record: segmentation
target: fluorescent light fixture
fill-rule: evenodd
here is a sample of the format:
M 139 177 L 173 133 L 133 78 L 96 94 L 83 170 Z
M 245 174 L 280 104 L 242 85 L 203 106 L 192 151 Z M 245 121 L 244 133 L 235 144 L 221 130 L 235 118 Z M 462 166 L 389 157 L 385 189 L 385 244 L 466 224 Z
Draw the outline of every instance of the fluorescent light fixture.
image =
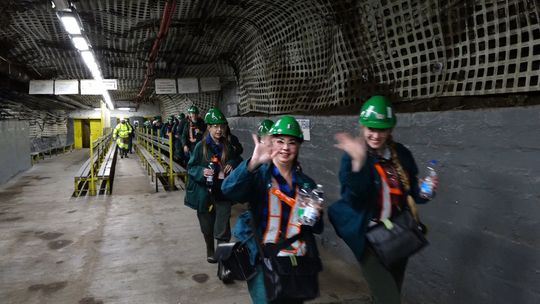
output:
M 107 90 L 103 93 L 103 97 L 109 109 L 110 110 L 114 110 L 114 104 L 113 106 L 111 98 Z
M 72 41 L 74 45 L 77 49 L 81 51 L 85 51 L 89 50 L 89 46 L 85 38 L 81 36 L 75 36 L 77 37 L 72 37 Z
M 119 108 L 118 109 L 118 110 L 123 111 L 128 111 L 132 109 L 128 107 L 121 107 Z
M 65 15 L 60 18 L 66 31 L 70 34 L 73 35 L 79 35 L 81 34 L 81 30 L 79 24 L 77 20 L 74 16 L 69 15 Z
M 98 70 L 97 64 L 95 60 L 94 56 L 91 51 L 84 51 L 80 53 L 85 63 L 90 71 L 94 70 Z
M 91 73 L 94 79 L 100 81 L 104 80 L 103 79 L 103 78 L 100 71 L 99 72 L 99 68 L 97 68 L 97 65 L 95 68 L 91 70 Z
M 94 108 L 94 111 L 101 111 L 101 108 Z

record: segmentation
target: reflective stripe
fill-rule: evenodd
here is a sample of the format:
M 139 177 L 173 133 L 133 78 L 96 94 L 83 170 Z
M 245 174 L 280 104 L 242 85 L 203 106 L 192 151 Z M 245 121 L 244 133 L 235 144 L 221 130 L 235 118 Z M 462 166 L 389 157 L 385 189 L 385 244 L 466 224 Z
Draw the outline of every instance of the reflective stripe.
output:
M 279 233 L 281 225 L 281 206 L 280 202 L 277 197 L 269 193 L 268 198 L 268 216 L 267 227 L 266 231 L 264 235 L 264 243 L 277 243 L 279 237 Z
M 379 219 L 386 219 L 390 217 L 392 213 L 392 206 L 391 202 L 390 195 L 389 187 L 385 179 L 382 180 L 381 194 L 380 194 L 382 198 L 381 207 L 381 211 L 379 217 Z
M 277 243 L 279 238 L 279 233 L 281 228 L 282 206 L 281 208 L 282 201 L 280 197 L 284 199 L 283 202 L 289 205 L 292 204 L 287 225 L 286 238 L 290 238 L 300 233 L 301 229 L 298 219 L 298 212 L 299 204 L 296 204 L 296 199 L 298 196 L 298 188 L 296 192 L 297 194 L 295 199 L 288 197 L 285 198 L 286 195 L 279 190 L 279 186 L 274 178 L 272 178 L 272 184 L 273 186 L 268 193 L 268 216 L 267 227 L 263 239 L 263 243 Z M 306 254 L 306 247 L 305 242 L 297 240 L 289 246 L 293 249 L 284 249 L 279 252 L 277 256 L 302 256 Z
M 401 189 L 397 188 L 391 188 L 388 183 L 386 174 L 381 165 L 377 163 L 374 165 L 378 173 L 381 178 L 382 187 L 381 188 L 380 197 L 381 199 L 379 203 L 381 208 L 381 211 L 379 217 L 380 220 L 389 218 L 392 214 L 392 204 L 390 194 L 402 195 Z

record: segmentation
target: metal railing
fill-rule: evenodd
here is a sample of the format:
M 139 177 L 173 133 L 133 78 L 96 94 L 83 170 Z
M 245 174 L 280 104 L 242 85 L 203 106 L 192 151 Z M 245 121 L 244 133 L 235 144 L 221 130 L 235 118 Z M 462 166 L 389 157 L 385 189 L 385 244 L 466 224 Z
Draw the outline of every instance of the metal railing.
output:
M 89 189 L 89 193 L 92 197 L 96 195 L 96 188 L 97 176 L 96 171 L 98 170 L 102 163 L 112 142 L 112 133 L 109 133 L 97 139 L 90 144 L 90 170 Z
M 137 143 L 142 145 L 152 156 L 155 160 L 159 162 L 163 167 L 168 167 L 168 176 L 169 186 L 172 190 L 174 183 L 174 178 L 175 174 L 173 163 L 173 138 L 172 134 L 167 138 L 162 138 L 159 130 L 157 130 L 157 135 L 154 135 L 153 129 L 147 130 L 142 131 L 138 130 L 136 132 L 136 137 Z M 162 150 L 168 151 L 169 157 L 166 163 L 162 160 L 161 153 Z

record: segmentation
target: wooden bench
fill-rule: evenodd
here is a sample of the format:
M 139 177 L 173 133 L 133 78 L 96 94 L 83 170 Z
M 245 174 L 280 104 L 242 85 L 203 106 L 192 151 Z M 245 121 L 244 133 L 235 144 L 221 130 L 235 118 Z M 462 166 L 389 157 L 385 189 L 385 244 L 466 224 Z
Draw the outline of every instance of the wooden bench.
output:
M 91 163 L 96 163 L 98 158 L 98 154 L 94 154 L 92 161 L 90 158 L 85 161 L 79 170 L 76 174 L 74 178 L 74 191 L 73 196 L 80 196 L 82 191 L 85 190 L 85 186 L 90 180 Z
M 187 170 L 181 166 L 181 165 L 174 161 L 172 162 L 173 166 L 173 169 L 174 175 L 179 176 L 184 183 L 186 186 L 187 184 L 187 176 L 188 178 Z M 169 165 L 170 159 L 167 155 L 162 153 L 161 156 L 162 162 L 168 167 Z
M 112 190 L 112 186 L 114 177 L 114 171 L 116 162 L 117 152 L 117 143 L 113 142 L 110 147 L 98 171 L 97 176 L 98 181 L 101 181 L 100 189 L 104 189 L 105 193 L 111 194 Z
M 73 147 L 73 143 L 67 143 L 67 139 L 61 135 L 57 135 L 52 137 L 42 137 L 33 139 L 31 145 L 31 157 L 32 163 L 36 163 L 40 158 L 43 159 L 47 154 L 51 157 L 53 153 L 57 152 L 60 150 L 65 153 L 67 148 L 70 152 Z
M 162 185 L 164 180 L 166 180 L 161 177 L 167 176 L 167 170 L 141 145 L 135 143 L 134 145 L 138 153 L 141 160 L 147 171 L 147 174 L 151 176 L 151 181 L 155 182 L 156 192 L 158 192 L 158 180 L 161 178 Z

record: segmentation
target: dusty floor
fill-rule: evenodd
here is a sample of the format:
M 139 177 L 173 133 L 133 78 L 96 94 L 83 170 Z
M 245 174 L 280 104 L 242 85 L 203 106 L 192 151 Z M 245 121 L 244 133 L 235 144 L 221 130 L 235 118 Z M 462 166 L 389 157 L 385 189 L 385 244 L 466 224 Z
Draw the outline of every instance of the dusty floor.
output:
M 78 303 L 82 304 L 119 303 L 141 304 L 250 303 L 245 282 L 225 286 L 216 277 L 216 266 L 206 262 L 204 244 L 194 211 L 183 205 L 184 191 L 154 193 L 153 186 L 142 168 L 136 155 L 131 154 L 129 159 L 118 159 L 112 196 L 72 198 L 73 176 L 88 155 L 87 150 L 78 150 L 41 161 L 0 188 L 0 303 Z M 323 251 L 324 272 L 320 275 L 321 297 L 313 303 L 368 303 L 365 283 L 361 279 L 358 267 L 346 264 Z M 243 206 L 235 206 L 235 215 L 242 211 Z

